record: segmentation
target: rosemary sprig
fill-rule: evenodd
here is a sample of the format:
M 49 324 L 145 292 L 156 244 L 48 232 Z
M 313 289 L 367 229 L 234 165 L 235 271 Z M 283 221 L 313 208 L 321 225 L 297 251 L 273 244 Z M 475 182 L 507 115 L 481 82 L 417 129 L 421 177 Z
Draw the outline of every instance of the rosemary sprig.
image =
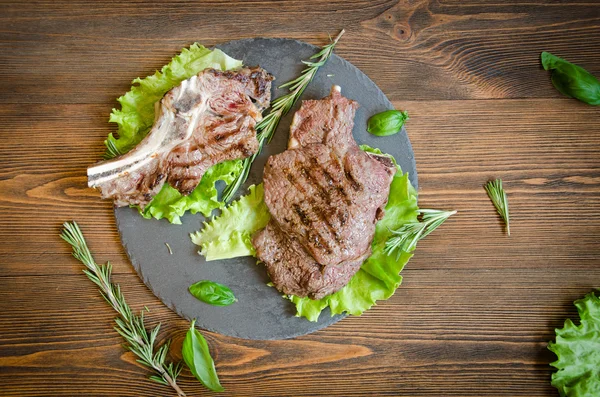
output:
M 222 201 L 229 202 L 243 183 L 247 180 L 252 163 L 260 153 L 265 143 L 269 143 L 273 136 L 282 117 L 285 116 L 301 96 L 305 89 L 312 80 L 321 66 L 325 64 L 332 54 L 336 44 L 345 32 L 343 29 L 335 39 L 325 46 L 316 54 L 311 57 L 309 61 L 301 61 L 308 67 L 304 69 L 299 77 L 280 86 L 279 88 L 288 88 L 289 93 L 272 101 L 270 112 L 256 125 L 257 137 L 259 144 L 259 148 L 256 153 L 252 156 L 243 160 L 243 167 L 242 171 L 233 182 L 226 187 L 223 193 Z M 319 58 L 315 62 L 311 60 Z
M 427 236 L 432 232 L 451 216 L 457 213 L 457 211 L 446 211 L 427 209 L 421 209 L 418 211 L 422 216 L 422 220 L 405 224 L 397 230 L 391 230 L 392 235 L 388 239 L 385 244 L 384 252 L 390 255 L 393 251 L 397 251 L 398 260 L 402 252 L 411 252 L 416 248 L 417 242 Z
M 122 293 L 119 285 L 111 283 L 112 265 L 108 262 L 104 265 L 98 265 L 94 260 L 79 227 L 76 222 L 65 222 L 61 237 L 73 247 L 73 256 L 85 265 L 84 273 L 100 288 L 100 293 L 119 315 L 115 320 L 116 324 L 115 330 L 124 338 L 127 343 L 125 347 L 132 351 L 138 358 L 138 362 L 152 369 L 156 374 L 149 377 L 153 381 L 170 386 L 177 392 L 178 396 L 182 397 L 186 395 L 175 382 L 182 369 L 182 363 L 166 363 L 166 356 L 169 349 L 170 340 L 155 350 L 155 343 L 160 327 L 159 323 L 149 334 L 145 327 L 143 310 L 139 316 L 133 314 Z
M 485 185 L 485 189 L 487 193 L 494 205 L 497 211 L 505 223 L 508 236 L 510 236 L 509 210 L 508 205 L 507 196 L 502 186 L 502 179 L 497 179 L 494 181 L 490 181 Z
M 116 157 L 120 156 L 122 154 L 114 142 L 114 140 L 108 139 L 105 142 L 107 149 L 103 156 L 104 160 L 109 160 Z

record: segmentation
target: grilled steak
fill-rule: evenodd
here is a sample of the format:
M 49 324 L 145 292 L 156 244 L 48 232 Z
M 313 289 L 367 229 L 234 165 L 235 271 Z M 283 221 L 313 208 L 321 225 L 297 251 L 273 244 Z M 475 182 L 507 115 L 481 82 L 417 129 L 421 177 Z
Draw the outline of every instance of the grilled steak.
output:
M 166 93 L 157 106 L 155 122 L 150 132 L 133 150 L 113 160 L 100 163 L 88 169 L 88 186 L 100 188 L 103 198 L 113 198 L 116 206 L 135 204 L 144 208 L 160 190 L 166 181 L 184 195 L 191 193 L 199 183 L 206 170 L 216 163 L 226 160 L 249 157 L 259 149 L 254 126 L 261 118 L 261 110 L 269 106 L 272 76 L 259 67 L 224 72 L 212 69 L 207 69 Z
M 264 171 L 265 202 L 272 216 L 269 226 L 256 234 L 253 241 L 259 259 L 264 262 L 275 285 L 281 292 L 318 299 L 343 287 L 370 254 L 376 221 L 382 217 L 395 167 L 387 157 L 370 155 L 361 150 L 352 137 L 353 119 L 358 104 L 344 97 L 334 88 L 329 97 L 318 101 L 305 101 L 294 117 L 287 151 L 269 158 Z
M 360 267 L 362 263 L 370 254 L 370 250 L 357 259 L 346 261 L 342 264 L 323 267 L 311 256 L 297 240 L 289 237 L 281 231 L 275 222 L 270 222 L 264 229 L 255 235 L 253 242 L 257 249 L 258 257 L 263 260 L 270 278 L 278 290 L 286 294 L 301 296 L 308 296 L 312 299 L 319 299 L 340 289 L 347 284 Z

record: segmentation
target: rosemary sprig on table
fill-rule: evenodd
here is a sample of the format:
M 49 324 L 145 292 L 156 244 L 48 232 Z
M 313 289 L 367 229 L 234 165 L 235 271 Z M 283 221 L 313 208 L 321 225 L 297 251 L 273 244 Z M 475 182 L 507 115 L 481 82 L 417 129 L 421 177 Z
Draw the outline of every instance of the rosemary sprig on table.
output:
M 259 144 L 259 148 L 256 153 L 252 156 L 243 160 L 243 168 L 241 173 L 237 176 L 235 180 L 226 187 L 223 193 L 222 201 L 226 202 L 230 201 L 241 186 L 247 179 L 252 164 L 261 151 L 264 144 L 270 142 L 282 117 L 285 116 L 301 96 L 305 89 L 312 80 L 320 67 L 325 64 L 330 57 L 338 41 L 346 30 L 342 30 L 335 39 L 321 49 L 321 51 L 311 57 L 309 61 L 301 61 L 308 67 L 304 69 L 299 77 L 280 86 L 279 88 L 288 88 L 290 92 L 272 101 L 270 112 L 256 125 L 257 137 Z M 319 58 L 315 61 L 310 61 L 317 58 Z
M 497 211 L 503 220 L 506 225 L 506 230 L 509 237 L 510 235 L 509 210 L 508 205 L 507 196 L 502 186 L 502 179 L 497 179 L 494 181 L 490 181 L 485 185 L 485 189 L 487 193 L 494 205 Z
M 390 255 L 393 251 L 397 251 L 397 258 L 399 258 L 402 252 L 411 252 L 416 248 L 417 242 L 425 237 L 432 232 L 451 216 L 457 213 L 457 211 L 446 211 L 426 209 L 417 210 L 422 216 L 421 222 L 417 221 L 406 224 L 396 230 L 391 231 L 392 235 L 388 239 L 385 245 L 384 252 Z
M 169 349 L 170 339 L 155 351 L 155 343 L 160 327 L 159 323 L 149 334 L 145 327 L 143 310 L 139 316 L 132 313 L 131 309 L 126 302 L 119 285 L 111 283 L 112 265 L 108 262 L 104 265 L 98 265 L 94 260 L 81 231 L 76 222 L 65 222 L 61 237 L 73 247 L 73 256 L 85 265 L 84 273 L 100 288 L 100 293 L 119 315 L 115 320 L 117 325 L 115 329 L 127 342 L 126 347 L 139 357 L 137 361 L 153 370 L 157 374 L 148 377 L 159 383 L 170 386 L 177 392 L 178 396 L 182 397 L 186 394 L 177 386 L 176 379 L 182 368 L 182 363 L 166 363 L 166 356 Z

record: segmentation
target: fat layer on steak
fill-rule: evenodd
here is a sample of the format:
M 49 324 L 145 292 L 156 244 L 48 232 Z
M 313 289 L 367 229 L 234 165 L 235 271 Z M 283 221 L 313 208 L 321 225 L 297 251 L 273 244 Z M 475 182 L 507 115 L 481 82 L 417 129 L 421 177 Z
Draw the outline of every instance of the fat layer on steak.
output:
M 263 69 L 256 67 L 230 71 L 207 69 L 187 80 L 171 90 L 156 104 L 155 121 L 149 134 L 131 151 L 110 161 L 102 162 L 88 168 L 88 186 L 100 188 L 103 198 L 112 198 L 117 206 L 135 204 L 144 208 L 160 190 L 164 183 L 168 183 L 184 195 L 191 193 L 199 183 L 206 170 L 213 165 L 222 161 L 248 157 L 254 154 L 258 149 L 255 126 L 261 119 L 261 110 L 269 106 L 272 76 Z
M 269 226 L 254 235 L 253 242 L 259 259 L 264 263 L 275 286 L 282 292 L 318 299 L 343 287 L 357 271 L 365 258 L 370 256 L 376 221 L 382 217 L 395 167 L 387 157 L 368 154 L 359 148 L 352 135 L 353 121 L 357 103 L 342 96 L 335 86 L 329 97 L 319 100 L 305 101 L 294 117 L 287 150 L 268 159 L 264 172 L 265 202 L 272 216 Z

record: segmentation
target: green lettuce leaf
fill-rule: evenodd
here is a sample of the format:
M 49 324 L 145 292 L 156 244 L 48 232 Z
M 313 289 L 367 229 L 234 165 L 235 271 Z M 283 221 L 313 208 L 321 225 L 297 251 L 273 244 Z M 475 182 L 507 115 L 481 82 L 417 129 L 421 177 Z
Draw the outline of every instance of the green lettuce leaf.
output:
M 214 209 L 221 209 L 225 207 L 224 203 L 218 200 L 218 192 L 216 188 L 216 182 L 221 180 L 228 184 L 234 181 L 238 175 L 242 172 L 243 164 L 243 160 L 231 160 L 219 163 L 209 168 L 203 176 L 201 182 L 189 195 L 185 196 L 169 185 L 165 183 L 161 190 L 145 208 L 141 213 L 144 218 L 149 219 L 153 217 L 157 219 L 167 218 L 172 224 L 181 224 L 180 217 L 188 210 L 193 214 L 200 212 L 206 217 L 209 217 Z
M 559 370 L 552 374 L 552 385 L 557 388 L 562 397 L 595 397 L 600 396 L 600 299 L 592 291 L 582 299 L 577 300 L 573 303 L 577 308 L 581 322 L 577 327 L 570 319 L 566 320 L 562 329 L 556 329 L 556 342 L 549 342 L 548 349 L 555 353 L 559 360 L 549 364 Z
M 188 49 L 184 49 L 159 71 L 156 71 L 154 75 L 133 80 L 131 90 L 116 100 L 121 104 L 121 110 L 113 109 L 109 121 L 118 124 L 117 137 L 110 133 L 105 143 L 108 149 L 105 157 L 109 158 L 127 152 L 138 144 L 149 133 L 154 121 L 155 103 L 159 101 L 167 91 L 179 85 L 182 81 L 195 75 L 206 68 L 212 68 L 222 70 L 235 69 L 242 66 L 242 62 L 232 58 L 218 49 L 210 50 L 196 43 Z M 223 208 L 224 204 L 217 200 L 216 182 L 221 179 L 227 184 L 232 182 L 242 169 L 242 160 L 232 160 L 215 165 L 206 172 L 197 188 L 188 196 L 181 195 L 177 190 L 166 184 L 141 214 L 146 218 L 167 219 L 172 223 L 181 224 L 180 218 L 188 209 L 193 213 L 200 212 L 208 217 L 215 208 Z
M 251 237 L 253 233 L 265 227 L 271 217 L 264 202 L 263 184 L 250 186 L 248 195 L 241 197 L 223 210 L 220 216 L 214 218 L 209 222 L 205 222 L 203 228 L 199 231 L 190 235 L 193 242 L 201 247 L 200 254 L 206 257 L 207 261 L 244 256 L 255 256 L 255 251 L 251 242 Z
M 318 300 L 293 296 L 288 297 L 296 306 L 298 316 L 306 317 L 309 321 L 317 321 L 322 310 L 329 306 L 332 315 L 345 312 L 354 315 L 359 315 L 374 305 L 377 300 L 384 300 L 390 298 L 403 280 L 399 274 L 413 254 L 402 252 L 398 260 L 396 255 L 384 254 L 385 242 L 391 233 L 390 229 L 397 229 L 406 223 L 415 221 L 418 215 L 417 193 L 408 180 L 408 173 L 403 174 L 399 167 L 390 188 L 390 194 L 384 217 L 377 223 L 372 248 L 372 254 L 363 264 L 357 273 L 344 288 L 333 294 Z M 270 217 L 268 210 L 263 201 L 262 185 L 258 185 L 251 193 L 232 204 L 233 210 L 225 209 L 222 215 L 205 224 L 204 229 L 192 235 L 192 241 L 202 248 L 200 253 L 207 256 L 207 260 L 230 258 L 255 254 L 250 238 L 253 233 L 266 225 Z M 381 150 L 362 145 L 361 149 L 373 153 L 382 154 Z

